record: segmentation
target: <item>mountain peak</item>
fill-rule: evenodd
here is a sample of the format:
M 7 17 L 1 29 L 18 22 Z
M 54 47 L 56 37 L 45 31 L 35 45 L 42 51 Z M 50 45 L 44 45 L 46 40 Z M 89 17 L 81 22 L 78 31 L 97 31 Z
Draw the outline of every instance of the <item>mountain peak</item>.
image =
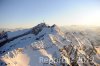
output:
M 62 32 L 59 27 L 60 26 L 55 25 L 49 26 L 47 24 L 43 23 L 41 23 L 31 29 L 31 30 L 29 29 L 26 31 L 22 30 L 23 31 L 12 32 L 14 33 L 8 32 L 12 35 L 16 33 L 18 36 L 17 35 L 17 39 L 15 35 L 14 40 L 12 40 L 8 42 L 3 46 L 0 48 L 0 66 L 6 66 L 4 65 L 15 66 L 47 66 L 75 66 L 73 65 L 80 66 L 98 66 L 96 65 L 100 66 L 99 60 L 99 47 L 97 47 L 95 48 L 94 44 L 95 40 L 94 36 L 91 35 L 96 35 L 92 32 L 88 34 L 87 32 L 83 33 L 85 32 L 76 31 L 76 32 L 72 30 L 72 32 L 70 31 L 66 31 L 66 33 Z M 54 62 L 47 62 L 47 59 Z M 32 33 L 28 32 L 27 31 L 32 31 Z M 61 62 L 64 60 L 64 63 Z M 59 62 L 59 60 L 63 60 Z M 58 62 L 54 61 L 57 60 Z M 4 61 L 4 63 L 2 62 L 1 61 Z M 84 62 L 86 63 L 83 64 L 83 62 Z M 21 35 L 18 35 L 19 33 Z M 24 35 L 23 33 L 24 31 Z M 43 63 L 42 61 L 43 59 Z M 91 34 L 92 33 L 94 34 Z M 82 62 L 82 65 L 81 63 Z
M 34 33 L 36 36 L 39 32 L 43 30 L 43 28 L 52 28 L 57 26 L 55 24 L 51 26 L 48 25 L 44 23 L 41 23 L 36 26 L 32 28 L 33 35 Z

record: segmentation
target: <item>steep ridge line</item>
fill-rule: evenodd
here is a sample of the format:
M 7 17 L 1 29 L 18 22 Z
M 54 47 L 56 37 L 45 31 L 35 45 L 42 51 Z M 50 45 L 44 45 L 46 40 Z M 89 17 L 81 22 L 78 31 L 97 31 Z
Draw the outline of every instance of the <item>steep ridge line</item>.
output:
M 0 43 L 0 47 L 1 47 L 7 43 L 9 43 L 9 42 L 21 37 L 29 34 L 30 32 L 30 31 L 25 33 L 21 35 L 19 35 L 17 36 L 6 40 Z

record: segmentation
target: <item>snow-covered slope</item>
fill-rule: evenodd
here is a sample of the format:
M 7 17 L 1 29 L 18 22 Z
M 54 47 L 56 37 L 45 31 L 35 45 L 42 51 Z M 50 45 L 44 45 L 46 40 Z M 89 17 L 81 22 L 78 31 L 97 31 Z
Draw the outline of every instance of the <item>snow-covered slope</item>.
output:
M 8 35 L 8 39 L 12 38 L 25 33 L 31 30 L 27 29 L 22 29 L 24 30 L 19 30 L 15 31 L 7 32 Z
M 94 49 L 92 45 L 90 44 L 88 45 L 89 47 L 86 47 L 85 51 L 83 47 L 85 45 L 80 46 L 80 45 L 76 43 L 80 43 L 80 42 L 77 37 L 79 36 L 78 35 L 71 33 L 67 35 L 62 32 L 59 27 L 55 25 L 51 26 L 46 25 L 45 23 L 42 23 L 38 25 L 30 29 L 31 31 L 32 29 L 31 33 L 28 34 L 18 38 L 5 44 L 4 46 L 0 47 L 0 60 L 3 62 L 0 62 L 1 65 L 0 66 L 7 66 L 5 65 L 10 66 L 68 66 L 68 65 L 72 66 L 76 64 L 77 65 L 83 66 L 84 64 L 82 63 L 80 63 L 80 59 L 83 63 L 82 59 L 84 59 L 85 62 L 88 62 L 86 64 L 90 65 L 89 62 L 89 58 L 87 57 L 90 57 L 86 52 L 90 52 L 89 48 L 92 50 Z M 98 50 L 98 54 L 95 54 L 95 51 L 93 51 L 94 53 L 91 57 L 100 58 L 99 53 L 99 51 Z M 96 62 L 95 60 L 91 62 L 93 66 L 97 64 L 99 59 L 96 59 Z M 73 35 L 76 35 L 76 37 L 74 36 L 73 38 Z M 95 50 L 98 49 L 97 47 Z

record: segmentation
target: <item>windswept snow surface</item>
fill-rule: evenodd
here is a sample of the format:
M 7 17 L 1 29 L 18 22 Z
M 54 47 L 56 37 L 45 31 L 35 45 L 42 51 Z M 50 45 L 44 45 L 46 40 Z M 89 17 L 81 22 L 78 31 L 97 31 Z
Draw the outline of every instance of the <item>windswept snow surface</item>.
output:
M 69 66 L 67 65 L 73 66 L 73 61 L 75 61 L 74 64 L 78 64 L 80 66 L 84 66 L 84 64 L 79 62 L 81 61 L 79 60 L 85 59 L 83 60 L 87 62 L 87 66 L 89 65 L 91 66 L 89 63 L 89 61 L 86 61 L 89 55 L 88 54 L 91 50 L 89 49 L 93 48 L 91 49 L 95 48 L 90 44 L 92 43 L 89 43 L 89 40 L 83 37 L 80 38 L 80 34 L 78 33 L 69 32 L 66 34 L 65 34 L 55 25 L 52 27 L 45 27 L 36 35 L 35 35 L 31 33 L 18 38 L 12 41 L 5 44 L 4 46 L 0 47 L 0 60 L 3 62 L 0 62 L 1 65 L 0 66 Z M 91 61 L 98 65 L 99 65 L 100 55 L 98 50 L 97 53 L 96 55 L 94 51 L 93 50 L 94 54 L 90 57 L 92 57 L 95 59 Z M 23 32 L 20 33 L 19 30 L 18 32 L 14 32 L 14 35 L 13 34 L 13 32 L 9 34 L 9 35 L 14 36 L 16 34 L 16 35 L 23 33 Z M 60 59 L 60 61 L 61 62 L 55 62 L 58 60 Z M 99 49 L 97 46 L 95 50 L 97 50 Z M 62 60 L 64 60 L 64 62 L 61 61 Z M 92 66 L 95 66 L 93 64 L 92 64 Z M 85 49 L 83 48 L 86 47 Z M 82 39 L 83 38 L 85 39 Z M 86 44 L 87 43 L 89 44 Z M 96 59 L 97 58 L 99 59 Z

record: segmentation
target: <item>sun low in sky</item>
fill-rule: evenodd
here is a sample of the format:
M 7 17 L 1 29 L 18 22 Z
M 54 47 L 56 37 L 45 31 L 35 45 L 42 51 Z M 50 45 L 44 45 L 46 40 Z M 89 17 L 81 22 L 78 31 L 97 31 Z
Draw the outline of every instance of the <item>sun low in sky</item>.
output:
M 100 26 L 100 0 L 0 0 L 0 28 L 24 28 L 31 27 L 42 22 L 43 20 L 48 24 L 53 25 L 51 24 L 56 24 L 61 26 L 68 25 L 89 25 Z

